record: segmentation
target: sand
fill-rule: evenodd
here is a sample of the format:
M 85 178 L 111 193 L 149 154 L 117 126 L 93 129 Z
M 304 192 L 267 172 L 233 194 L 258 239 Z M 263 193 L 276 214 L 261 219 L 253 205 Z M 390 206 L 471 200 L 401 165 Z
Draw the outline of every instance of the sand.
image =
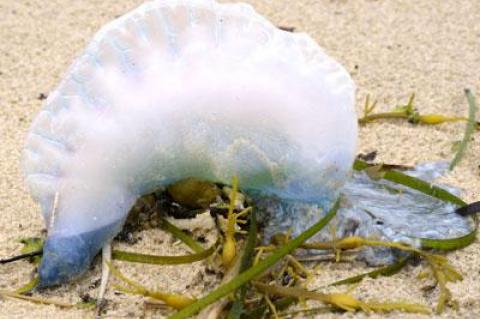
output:
M 467 115 L 467 105 L 463 93 L 465 86 L 480 92 L 480 2 L 476 0 L 447 0 L 391 1 L 355 0 L 322 1 L 250 0 L 256 9 L 277 24 L 310 33 L 325 49 L 351 72 L 358 86 L 357 103 L 359 112 L 367 94 L 378 100 L 378 110 L 387 110 L 398 104 L 405 103 L 412 92 L 416 93 L 416 106 L 424 113 L 435 112 L 460 116 Z M 69 65 L 101 25 L 137 6 L 143 1 L 122 0 L 54 1 L 24 0 L 20 1 L 0 0 L 0 256 L 14 255 L 20 250 L 19 238 L 40 235 L 44 226 L 38 208 L 30 198 L 24 186 L 19 163 L 24 137 L 31 121 L 42 105 L 41 96 L 54 88 Z M 407 123 L 392 121 L 387 123 L 371 124 L 361 129 L 359 152 L 378 151 L 380 160 L 387 162 L 410 163 L 452 159 L 452 143 L 462 138 L 464 123 L 448 124 L 435 127 L 413 126 Z M 174 267 L 136 266 L 122 263 L 121 269 L 148 286 L 198 295 L 215 285 L 215 276 L 206 274 L 203 265 Z M 476 242 L 468 248 L 448 254 L 450 261 L 464 274 L 465 280 L 449 285 L 459 306 L 459 311 L 448 309 L 440 318 L 478 318 L 480 314 L 480 245 Z M 434 305 L 436 294 L 421 292 L 421 285 L 415 277 L 422 268 L 409 267 L 394 277 L 364 281 L 353 293 L 358 297 L 409 301 Z M 477 133 L 459 167 L 442 180 L 463 189 L 464 200 L 473 201 L 480 198 L 479 158 L 480 150 L 479 138 Z M 75 318 L 92 317 L 92 313 L 84 310 L 65 310 L 52 306 L 43 306 L 15 300 L 0 300 L 0 318 Z M 110 300 L 105 317 L 162 317 L 162 312 L 144 310 L 142 298 L 116 294 L 110 289 L 106 297 Z M 46 292 L 44 296 L 77 303 L 80 293 L 95 295 L 94 283 L 99 277 L 98 261 L 95 267 L 79 282 Z M 187 251 L 178 245 L 172 245 L 172 239 L 160 230 L 152 230 L 139 234 L 142 240 L 132 248 L 160 254 L 177 254 Z M 13 289 L 28 281 L 33 267 L 23 261 L 0 266 L 0 289 Z M 352 271 L 362 271 L 362 263 L 334 265 L 323 265 L 316 272 L 316 281 L 310 285 L 316 287 L 347 275 Z M 368 318 L 417 318 L 417 315 L 393 313 L 385 315 L 374 314 Z M 330 314 L 321 318 L 366 318 L 364 314 Z

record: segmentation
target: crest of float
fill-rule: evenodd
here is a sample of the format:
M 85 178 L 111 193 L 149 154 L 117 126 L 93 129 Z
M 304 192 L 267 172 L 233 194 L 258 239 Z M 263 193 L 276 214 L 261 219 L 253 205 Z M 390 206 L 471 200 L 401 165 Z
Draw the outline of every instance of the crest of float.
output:
M 26 141 L 23 164 L 27 182 L 34 198 L 40 203 L 49 230 L 39 271 L 41 287 L 58 284 L 82 274 L 103 245 L 119 232 L 132 204 L 141 195 L 187 177 L 194 177 L 227 184 L 236 173 L 243 190 L 256 197 L 277 198 L 286 203 L 305 203 L 328 208 L 336 198 L 351 169 L 356 148 L 357 124 L 354 109 L 354 85 L 345 69 L 327 55 L 308 35 L 282 32 L 246 4 L 219 4 L 213 1 L 151 1 L 103 27 L 67 72 L 59 85 L 51 94 L 32 125 Z M 289 221 L 301 228 L 319 217 L 314 215 Z

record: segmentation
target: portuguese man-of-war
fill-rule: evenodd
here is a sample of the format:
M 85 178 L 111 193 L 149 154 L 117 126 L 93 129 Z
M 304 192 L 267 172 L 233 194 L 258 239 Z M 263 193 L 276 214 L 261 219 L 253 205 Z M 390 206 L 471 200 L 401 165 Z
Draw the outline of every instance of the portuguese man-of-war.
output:
M 216 182 L 229 183 L 236 174 L 243 190 L 256 196 L 276 197 L 286 202 L 312 203 L 328 209 L 350 173 L 356 148 L 357 126 L 354 104 L 354 85 L 347 71 L 329 56 L 306 34 L 286 32 L 278 29 L 246 4 L 222 4 L 207 0 L 157 0 L 145 4 L 103 27 L 69 69 L 60 84 L 49 96 L 44 107 L 32 124 L 26 142 L 23 162 L 27 183 L 33 196 L 40 204 L 48 229 L 42 262 L 39 268 L 40 286 L 53 286 L 77 277 L 83 273 L 104 244 L 119 232 L 130 208 L 139 196 L 187 177 L 194 177 Z M 303 220 L 298 226 L 306 225 L 312 220 Z
M 354 107 L 355 86 L 347 71 L 328 55 L 306 34 L 286 32 L 277 28 L 246 4 L 220 4 L 212 0 L 157 0 L 146 3 L 103 27 L 69 69 L 58 87 L 52 92 L 31 126 L 25 145 L 23 163 L 27 183 L 34 199 L 40 203 L 48 232 L 39 269 L 39 287 L 46 287 L 60 284 L 78 277 L 87 270 L 95 255 L 121 230 L 130 209 L 138 197 L 189 177 L 227 184 L 237 175 L 243 191 L 255 199 L 257 207 L 264 212 L 267 238 L 276 232 L 291 230 L 297 234 L 319 219 L 342 193 L 345 199 L 334 223 L 339 237 L 352 235 L 367 236 L 416 244 L 415 237 L 446 238 L 466 235 L 473 228 L 467 219 L 453 213 L 454 206 L 405 188 L 391 192 L 396 186 L 384 181 L 372 181 L 363 173 L 351 173 L 357 145 L 357 120 Z M 410 173 L 432 181 L 441 169 L 441 164 L 421 166 Z M 372 263 L 392 262 L 392 254 L 368 249 L 364 259 Z

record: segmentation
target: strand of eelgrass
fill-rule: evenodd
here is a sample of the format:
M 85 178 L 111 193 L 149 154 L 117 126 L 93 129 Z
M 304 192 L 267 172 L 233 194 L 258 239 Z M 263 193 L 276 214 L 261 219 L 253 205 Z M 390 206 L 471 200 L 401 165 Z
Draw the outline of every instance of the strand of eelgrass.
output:
M 450 164 L 449 169 L 453 170 L 456 165 L 460 162 L 463 157 L 468 144 L 470 141 L 473 134 L 475 130 L 476 122 L 475 118 L 477 109 L 475 96 L 472 93 L 470 89 L 465 89 L 465 93 L 469 106 L 469 115 L 466 126 L 464 136 L 460 144 L 457 152 L 454 157 L 454 158 Z
M 414 255 L 409 255 L 409 256 L 401 258 L 398 262 L 376 269 L 372 271 L 354 276 L 344 279 L 333 282 L 328 286 L 336 286 L 340 285 L 351 284 L 359 282 L 367 277 L 372 278 L 376 278 L 380 276 L 391 276 L 397 273 L 406 266 L 408 262 Z
M 265 318 L 264 315 L 267 310 L 268 310 L 268 306 L 264 304 L 262 304 L 246 313 L 245 316 L 241 318 L 244 319 L 256 319 Z M 292 305 L 293 304 L 298 301 L 298 299 L 293 297 L 284 297 L 274 302 L 274 304 L 277 310 L 285 309 Z
M 183 264 L 195 262 L 203 260 L 209 256 L 214 253 L 216 245 L 214 245 L 206 250 L 201 251 L 203 252 L 188 255 L 176 256 L 161 256 L 129 252 L 117 250 L 113 250 L 112 255 L 112 259 L 124 261 L 141 263 L 163 265 L 168 265 Z
M 71 308 L 77 306 L 75 305 L 53 300 L 36 297 L 22 295 L 22 294 L 16 292 L 12 292 L 1 290 L 0 291 L 0 296 L 2 297 L 6 297 L 24 300 L 29 301 L 40 304 L 53 305 L 54 305 L 65 308 Z
M 205 250 L 199 243 L 183 231 L 171 223 L 166 220 L 167 219 L 162 218 L 161 221 L 161 227 L 165 230 L 169 232 L 175 237 L 184 243 L 189 247 L 196 253 L 200 253 Z
M 406 186 L 413 189 L 438 199 L 449 202 L 455 204 L 459 206 L 465 206 L 466 204 L 463 200 L 449 192 L 439 187 L 415 177 L 405 174 L 399 171 L 393 170 L 384 170 L 382 178 L 389 181 Z M 354 163 L 353 168 L 358 171 L 362 171 L 368 168 L 374 166 L 358 159 Z

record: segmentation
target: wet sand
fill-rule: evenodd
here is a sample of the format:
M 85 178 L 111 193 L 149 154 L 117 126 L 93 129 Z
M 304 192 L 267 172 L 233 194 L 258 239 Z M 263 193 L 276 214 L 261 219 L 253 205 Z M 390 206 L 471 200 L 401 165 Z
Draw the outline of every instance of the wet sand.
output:
M 311 34 L 328 53 L 340 61 L 351 73 L 357 84 L 357 109 L 360 113 L 367 93 L 378 100 L 378 111 L 387 110 L 399 104 L 405 104 L 411 93 L 416 92 L 415 104 L 422 113 L 440 113 L 458 116 L 467 116 L 467 104 L 462 90 L 467 86 L 480 93 L 480 2 L 476 0 L 424 0 L 416 1 L 358 0 L 318 1 L 253 0 L 247 1 L 276 24 Z M 43 96 L 55 87 L 66 69 L 100 26 L 143 2 L 127 0 L 49 1 L 30 0 L 18 1 L 0 0 L 0 257 L 17 253 L 22 246 L 17 239 L 24 237 L 39 236 L 44 226 L 39 210 L 27 194 L 19 165 L 24 136 L 33 117 L 41 108 Z M 387 162 L 411 164 L 427 161 L 449 160 L 453 157 L 452 144 L 463 137 L 464 123 L 447 124 L 435 127 L 415 126 L 399 121 L 368 124 L 360 130 L 359 152 L 378 151 L 378 159 Z M 205 265 L 157 267 L 121 263 L 119 269 L 149 287 L 199 295 L 214 288 L 216 277 L 205 273 Z M 448 309 L 440 318 L 480 318 L 480 245 L 476 242 L 470 246 L 447 256 L 464 276 L 464 281 L 448 285 L 459 305 L 459 311 Z M 358 298 L 417 302 L 433 306 L 438 294 L 421 292 L 422 284 L 415 277 L 423 268 L 409 267 L 394 277 L 363 281 L 352 293 Z M 459 167 L 441 180 L 463 189 L 462 197 L 467 201 L 480 200 L 480 140 L 477 133 Z M 84 310 L 65 310 L 52 306 L 43 306 L 15 300 L 0 300 L 0 318 L 77 318 L 92 317 L 92 313 Z M 105 317 L 163 317 L 161 312 L 144 310 L 142 298 L 116 294 L 110 288 L 107 294 L 109 301 Z M 94 286 L 100 275 L 98 260 L 92 270 L 78 282 L 45 292 L 43 296 L 76 303 L 82 294 L 96 295 Z M 159 254 L 180 254 L 188 251 L 180 245 L 172 245 L 172 238 L 159 230 L 149 230 L 138 235 L 142 238 L 132 249 Z M 366 269 L 361 263 L 345 264 L 323 264 L 315 270 L 315 279 L 309 286 L 316 287 Z M 0 266 L 0 289 L 13 289 L 28 281 L 33 267 L 23 261 Z M 383 315 L 326 314 L 320 318 L 418 318 L 418 315 L 392 313 Z

